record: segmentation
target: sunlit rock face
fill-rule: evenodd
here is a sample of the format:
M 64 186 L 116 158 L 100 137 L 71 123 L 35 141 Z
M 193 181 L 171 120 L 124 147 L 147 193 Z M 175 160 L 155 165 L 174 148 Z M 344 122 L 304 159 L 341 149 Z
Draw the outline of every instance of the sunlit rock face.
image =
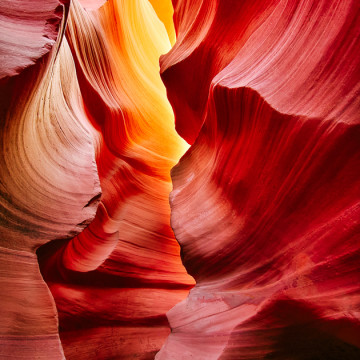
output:
M 358 1 L 338 0 L 281 1 L 181 0 L 3 0 L 0 5 L 0 236 L 0 285 L 1 291 L 0 358 L 29 359 L 176 359 L 249 359 L 302 360 L 323 359 L 360 359 L 360 216 L 359 40 L 360 26 Z
M 181 246 L 184 265 L 197 282 L 187 299 L 173 308 L 168 314 L 172 332 L 156 359 L 360 359 L 360 255 L 359 221 L 360 209 L 359 44 L 360 25 L 358 4 L 354 1 L 238 1 L 174 1 L 177 42 L 169 54 L 161 58 L 161 71 L 175 115 L 177 130 L 192 146 L 172 171 L 171 222 L 175 235 Z
M 166 92 L 159 75 L 159 56 L 170 49 L 170 43 L 165 29 L 150 4 L 144 1 L 133 2 L 108 2 L 96 11 L 86 12 L 77 2 L 72 3 L 67 26 L 66 38 L 72 53 L 86 113 L 94 129 L 97 165 L 102 191 L 102 195 L 95 219 L 81 234 L 68 242 L 53 244 L 39 251 L 42 271 L 56 302 L 59 314 L 60 334 L 66 358 L 70 359 L 105 358 L 153 358 L 164 342 L 170 330 L 165 313 L 185 297 L 193 283 L 192 278 L 186 273 L 179 256 L 179 248 L 170 227 L 170 211 L 168 196 L 171 189 L 170 171 L 186 148 L 186 144 L 175 132 L 171 108 L 166 98 Z
M 100 189 L 93 144 L 89 123 L 85 116 L 79 88 L 74 78 L 75 69 L 69 60 L 70 53 L 68 48 L 59 46 L 59 42 L 55 43 L 56 37 L 61 37 L 65 21 L 64 15 L 68 7 L 56 1 L 36 1 L 29 3 L 4 1 L 0 6 L 2 16 L 0 46 L 1 56 L 0 153 L 1 205 L 0 220 L 0 285 L 1 289 L 0 358 L 63 359 L 63 353 L 58 334 L 57 311 L 52 297 L 40 273 L 35 250 L 41 245 L 55 238 L 70 238 L 83 229 L 94 217 L 97 205 L 88 201 L 100 194 Z
M 174 38 L 171 3 L 164 7 L 154 1 L 154 9 L 148 1 L 84 1 L 80 3 L 75 0 L 68 4 L 48 1 L 28 2 L 22 1 L 1 5 L 0 9 L 5 19 L 0 45 L 5 60 L 1 65 L 1 139 L 1 258 L 2 318 L 0 328 L 0 358 L 69 359 L 153 358 L 170 332 L 166 312 L 186 297 L 194 281 L 185 271 L 180 258 L 180 250 L 170 226 L 170 209 L 168 197 L 171 190 L 170 170 L 189 146 L 175 131 L 173 114 L 159 72 L 159 56 L 169 51 Z

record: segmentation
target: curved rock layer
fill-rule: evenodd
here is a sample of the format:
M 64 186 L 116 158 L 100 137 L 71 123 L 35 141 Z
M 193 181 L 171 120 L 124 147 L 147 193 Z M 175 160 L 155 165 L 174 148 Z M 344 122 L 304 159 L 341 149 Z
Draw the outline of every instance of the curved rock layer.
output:
M 357 1 L 199 1 L 173 1 L 177 42 L 169 53 L 161 58 L 161 71 L 175 115 L 177 130 L 192 146 L 172 171 L 173 189 L 170 197 L 172 210 L 171 221 L 175 235 L 181 246 L 184 265 L 197 282 L 187 299 L 173 308 L 168 314 L 172 332 L 156 359 L 360 359 L 360 223 L 360 159 L 359 90 L 360 10 Z
M 55 44 L 65 8 L 68 8 L 69 0 L 36 0 L 32 1 L 14 0 L 2 0 L 0 7 L 0 33 L 1 31 L 0 44 L 1 63 L 0 70 L 0 79 L 13 76 L 18 74 L 25 69 L 31 66 L 49 52 Z
M 19 16 L 11 6 L 1 6 L 5 34 L 23 18 L 30 19 L 19 26 L 11 39 L 1 36 L 0 49 L 6 61 L 2 64 L 1 97 L 1 224 L 1 288 L 7 292 L 1 303 L 3 314 L 0 329 L 0 357 L 62 359 L 154 358 L 170 331 L 165 313 L 185 297 L 194 283 L 181 264 L 178 245 L 171 230 L 168 197 L 171 187 L 170 170 L 189 146 L 175 133 L 173 116 L 159 73 L 159 56 L 170 50 L 169 36 L 174 41 L 174 31 L 171 25 L 171 4 L 164 6 L 154 0 L 154 9 L 148 1 L 73 1 L 69 5 L 40 1 L 32 6 L 22 1 L 12 5 L 23 7 Z M 15 47 L 19 47 L 19 61 L 12 60 Z M 38 257 L 43 280 L 38 267 L 35 251 Z
M 173 124 L 173 117 L 159 73 L 158 57 L 170 49 L 168 35 L 151 5 L 145 1 L 109 1 L 97 10 L 87 11 L 74 0 L 68 18 L 65 43 L 69 44 L 76 69 L 76 73 L 86 114 L 93 127 L 93 135 L 96 145 L 96 159 L 102 194 L 95 218 L 81 234 L 71 240 L 52 244 L 39 250 L 41 270 L 55 299 L 59 315 L 60 335 L 66 359 L 109 358 L 153 358 L 164 342 L 170 330 L 165 314 L 174 305 L 185 298 L 194 281 L 186 272 L 180 260 L 179 247 L 170 228 L 170 211 L 168 196 L 171 189 L 170 171 L 187 147 L 186 143 L 177 136 Z
M 359 6 L 356 0 L 264 0 L 244 1 L 222 0 L 172 0 L 132 0 L 3 0 L 0 6 L 0 192 L 0 283 L 1 289 L 0 358 L 31 359 L 235 359 L 360 359 L 360 181 L 359 70 L 360 36 Z
M 78 85 L 74 79 L 75 67 L 69 66 L 69 49 L 55 42 L 58 31 L 60 39 L 64 28 L 68 7 L 54 1 L 39 1 L 31 6 L 22 2 L 5 2 L 0 5 L 2 14 L 0 47 L 2 56 L 0 89 L 1 95 L 0 112 L 1 116 L 0 127 L 0 177 L 1 181 L 0 214 L 0 274 L 1 291 L 0 358 L 12 358 L 63 359 L 64 355 L 59 339 L 57 313 L 53 299 L 40 273 L 35 252 L 40 245 L 57 238 L 70 238 L 81 231 L 95 215 L 97 204 L 88 204 L 89 200 L 100 193 L 100 189 L 89 122 L 85 115 Z

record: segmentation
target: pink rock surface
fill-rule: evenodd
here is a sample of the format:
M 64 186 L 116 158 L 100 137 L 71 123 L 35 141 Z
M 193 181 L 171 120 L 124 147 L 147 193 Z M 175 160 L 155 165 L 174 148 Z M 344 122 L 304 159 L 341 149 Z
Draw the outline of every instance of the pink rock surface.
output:
M 0 5 L 0 280 L 0 358 L 29 359 L 197 359 L 265 359 L 360 359 L 360 225 L 359 38 L 360 33 L 359 8 L 356 0 L 284 1 L 174 0 L 174 25 L 170 1 L 125 0 L 19 1 L 3 0 Z
M 1 83 L 1 166 L 1 246 L 3 257 L 0 280 L 3 289 L 10 289 L 2 304 L 3 315 L 0 336 L 2 357 L 55 359 L 59 358 L 76 359 L 126 357 L 153 358 L 170 331 L 165 313 L 185 297 L 195 281 L 186 273 L 180 259 L 179 248 L 171 229 L 168 196 L 171 189 L 170 170 L 188 146 L 175 132 L 172 111 L 159 75 L 159 55 L 170 50 L 170 42 L 164 24 L 166 17 L 158 18 L 154 9 L 147 1 L 78 2 L 74 0 L 69 8 L 49 1 L 35 3 L 17 2 L 1 4 L 0 10 L 5 20 L 0 43 L 5 59 L 1 66 L 4 78 Z M 42 274 L 48 285 L 42 280 L 36 259 L 36 250 Z
M 40 273 L 36 255 L 24 251 L 12 250 L 0 247 L 1 268 L 0 273 L 0 287 L 3 291 L 1 299 L 0 349 L 0 358 L 24 359 L 28 358 L 39 359 L 65 359 L 58 334 L 58 325 L 56 308 L 52 297 Z
M 64 355 L 58 332 L 58 317 L 54 301 L 49 290 L 40 273 L 35 251 L 40 246 L 57 238 L 70 238 L 82 231 L 95 215 L 97 204 L 90 201 L 100 193 L 93 141 L 90 132 L 90 128 L 80 97 L 79 88 L 74 80 L 75 66 L 68 62 L 69 49 L 59 48 L 61 36 L 55 44 L 57 33 L 63 29 L 60 25 L 65 7 L 57 2 L 47 1 L 31 2 L 4 2 L 0 6 L 2 21 L 0 45 L 2 58 L 1 75 L 6 77 L 1 81 L 0 124 L 0 177 L 1 181 L 0 214 L 0 287 L 2 291 L 1 303 L 0 358 L 29 359 L 63 359 Z
M 24 69 L 32 65 L 50 51 L 55 43 L 63 17 L 65 9 L 69 2 L 68 0 L 34 0 L 30 1 L 16 0 L 2 0 L 0 6 L 0 57 L 1 61 L 0 74 L 0 79 L 18 74 Z
M 188 271 L 196 280 L 196 286 L 185 301 L 175 306 L 168 314 L 172 332 L 156 359 L 328 359 L 332 358 L 355 359 L 360 356 L 359 280 L 360 150 L 358 80 L 359 56 L 359 8 L 354 1 L 265 2 L 233 2 L 217 1 L 213 11 L 207 2 L 175 2 L 175 16 L 179 42 L 162 60 L 162 74 L 174 111 L 179 133 L 193 145 L 172 171 L 174 189 L 171 194 L 172 227 L 182 249 L 182 259 Z
M 164 26 L 149 3 L 145 2 L 109 1 L 95 11 L 84 10 L 80 4 L 74 1 L 70 10 L 64 42 L 69 44 L 76 69 L 76 73 L 86 114 L 93 127 L 93 135 L 96 146 L 96 159 L 102 194 L 95 218 L 82 233 L 70 240 L 59 241 L 44 247 L 38 251 L 42 273 L 54 297 L 59 315 L 60 336 L 66 359 L 154 358 L 170 331 L 166 315 L 167 311 L 186 297 L 194 282 L 186 272 L 181 262 L 179 246 L 175 239 L 170 226 L 170 209 L 168 197 L 171 189 L 170 171 L 186 148 L 186 144 L 175 132 L 171 108 L 166 98 L 166 92 L 159 75 L 159 55 L 170 50 L 170 43 Z

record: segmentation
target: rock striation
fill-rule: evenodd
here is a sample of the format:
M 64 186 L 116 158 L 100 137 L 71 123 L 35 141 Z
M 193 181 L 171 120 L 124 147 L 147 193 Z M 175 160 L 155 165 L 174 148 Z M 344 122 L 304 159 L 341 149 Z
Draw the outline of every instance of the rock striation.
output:
M 146 1 L 74 1 L 65 4 L 39 1 L 36 7 L 24 1 L 12 5 L 24 7 L 18 16 L 10 5 L 0 7 L 6 21 L 0 43 L 6 61 L 1 65 L 4 75 L 1 84 L 1 135 L 2 139 L 1 164 L 1 273 L 0 282 L 7 295 L 2 301 L 3 318 L 0 329 L 1 357 L 58 359 L 154 358 L 170 331 L 165 313 L 187 295 L 194 282 L 184 269 L 179 254 L 179 246 L 170 227 L 170 211 L 168 196 L 171 189 L 170 170 L 189 146 L 175 133 L 172 111 L 159 75 L 159 56 L 169 51 L 171 45 L 165 25 L 160 21 L 153 7 Z M 6 36 L 19 17 L 29 19 L 30 33 L 26 21 L 9 41 Z M 169 6 L 157 10 L 171 33 Z M 27 56 L 19 54 L 19 63 L 12 60 L 14 49 L 21 43 Z
M 58 360 L 121 359 L 196 360 L 308 359 L 360 360 L 360 140 L 359 97 L 360 9 L 356 0 L 212 0 L 3 0 L 0 5 L 0 285 L 1 291 L 0 358 Z
M 161 58 L 161 71 L 175 115 L 177 130 L 192 146 L 172 171 L 171 222 L 175 235 L 181 246 L 184 265 L 197 282 L 187 299 L 173 308 L 168 314 L 172 332 L 156 359 L 357 359 L 360 355 L 359 221 L 360 207 L 359 58 L 359 8 L 355 1 L 255 1 L 251 2 L 219 1 L 201 1 L 174 1 L 177 42 L 170 52 Z

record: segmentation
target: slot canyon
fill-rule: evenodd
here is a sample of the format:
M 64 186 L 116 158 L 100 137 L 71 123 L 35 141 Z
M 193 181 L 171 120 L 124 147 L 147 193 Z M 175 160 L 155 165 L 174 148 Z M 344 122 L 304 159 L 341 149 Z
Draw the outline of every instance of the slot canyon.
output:
M 0 9 L 0 231 L 0 359 L 87 360 L 141 359 L 172 360 L 360 360 L 360 6 L 357 0 L 1 0 Z

